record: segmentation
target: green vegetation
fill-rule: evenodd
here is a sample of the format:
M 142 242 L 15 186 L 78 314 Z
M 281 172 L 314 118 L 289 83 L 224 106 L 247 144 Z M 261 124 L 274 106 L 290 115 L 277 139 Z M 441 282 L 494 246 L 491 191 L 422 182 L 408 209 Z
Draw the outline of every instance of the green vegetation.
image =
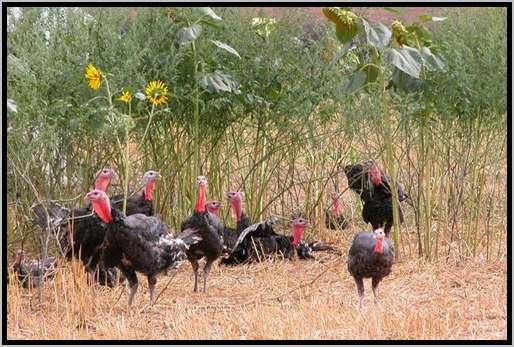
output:
M 137 187 L 143 171 L 154 168 L 164 176 L 156 188 L 157 213 L 174 228 L 191 212 L 195 193 L 194 177 L 202 173 L 209 178 L 209 198 L 221 199 L 225 190 L 239 188 L 245 192 L 246 209 L 253 218 L 279 214 L 287 219 L 296 209 L 305 212 L 316 230 L 321 224 L 329 191 L 347 186 L 342 167 L 352 161 L 373 157 L 406 186 L 410 199 L 404 209 L 407 222 L 394 232 L 400 256 L 418 255 L 431 260 L 454 252 L 464 257 L 484 254 L 488 257 L 503 256 L 505 249 L 506 211 L 506 9 L 483 9 L 449 10 L 444 21 L 427 24 L 428 28 L 404 22 L 405 28 L 418 33 L 418 48 L 427 47 L 435 54 L 425 60 L 417 80 L 381 57 L 355 32 L 356 49 L 340 43 L 328 19 L 308 17 L 302 9 L 289 9 L 284 19 L 274 21 L 267 15 L 240 8 L 68 9 L 25 8 L 21 17 L 8 30 L 8 95 L 10 106 L 8 116 L 8 239 L 10 252 L 21 246 L 38 249 L 45 241 L 30 219 L 30 206 L 39 200 L 56 199 L 71 207 L 81 206 L 98 168 L 111 166 L 119 173 L 119 186 L 111 186 L 110 192 L 126 192 Z M 170 91 L 167 104 L 155 106 L 136 96 L 153 80 L 162 80 Z M 84 74 L 90 62 L 105 74 L 108 82 L 95 91 L 88 88 Z M 362 228 L 359 201 L 349 192 L 345 193 L 345 211 Z M 135 95 L 130 105 L 118 100 L 123 90 Z

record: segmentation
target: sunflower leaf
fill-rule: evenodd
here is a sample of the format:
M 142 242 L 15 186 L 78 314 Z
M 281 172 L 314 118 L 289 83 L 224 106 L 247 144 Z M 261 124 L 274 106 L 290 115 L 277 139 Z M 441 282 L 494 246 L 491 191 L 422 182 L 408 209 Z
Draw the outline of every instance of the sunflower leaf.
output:
M 199 7 L 200 11 L 204 13 L 203 14 L 208 16 L 213 19 L 218 20 L 222 20 L 222 18 L 217 15 L 210 7 Z
M 220 71 L 216 71 L 212 73 L 206 73 L 197 75 L 197 80 L 200 86 L 205 89 L 211 93 L 232 92 L 236 93 L 236 94 L 240 93 L 239 88 L 239 83 L 234 80 L 231 76 Z
M 201 26 L 197 24 L 193 24 L 192 26 L 183 28 L 179 31 L 179 43 L 183 45 L 190 43 L 196 40 L 200 35 L 202 31 L 202 27 Z
M 236 56 L 240 59 L 241 59 L 241 57 L 237 51 L 235 49 L 228 45 L 219 41 L 215 40 L 210 40 L 213 44 L 220 48 L 225 50 L 230 53 Z

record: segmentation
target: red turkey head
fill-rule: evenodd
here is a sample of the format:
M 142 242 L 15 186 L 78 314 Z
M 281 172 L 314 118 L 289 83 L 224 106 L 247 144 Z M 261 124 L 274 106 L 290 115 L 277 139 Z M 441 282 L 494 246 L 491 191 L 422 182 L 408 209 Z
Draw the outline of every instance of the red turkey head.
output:
M 110 201 L 106 193 L 101 190 L 96 189 L 89 192 L 85 197 L 90 200 L 92 205 L 93 209 L 100 219 L 106 223 L 110 223 L 112 220 Z
M 230 204 L 235 217 L 238 222 L 240 221 L 242 213 L 242 193 L 238 191 L 228 191 L 230 192 L 226 192 L 226 196 L 229 201 Z
M 378 165 L 375 164 L 370 167 L 369 171 L 368 171 L 371 178 L 372 183 L 376 186 L 380 186 L 382 184 L 381 173 L 380 169 L 379 169 Z
M 197 178 L 197 182 L 198 186 L 203 186 L 203 187 L 207 186 L 207 178 L 204 176 L 198 176 Z
M 293 220 L 293 244 L 296 248 L 299 244 L 301 239 L 304 232 L 308 225 L 308 221 L 305 218 L 299 217 Z
M 206 197 L 207 179 L 205 176 L 198 176 L 197 179 L 198 191 L 198 195 L 197 200 L 195 206 L 195 211 L 200 213 L 205 212 Z
M 374 236 L 373 236 L 376 242 L 374 249 L 374 252 L 379 254 L 383 253 L 383 243 L 385 236 L 384 229 L 382 228 L 378 228 L 378 229 L 374 231 Z
M 143 182 L 145 183 L 144 194 L 144 198 L 149 201 L 153 200 L 153 191 L 155 184 L 156 180 L 160 178 L 162 176 L 156 171 L 150 170 L 146 172 L 145 173 L 143 177 Z
M 95 189 L 99 190 L 106 191 L 109 185 L 111 180 L 115 175 L 115 171 L 109 168 L 105 168 L 101 170 L 100 170 L 96 173 L 95 188 Z
M 209 213 L 212 213 L 216 215 L 219 215 L 219 210 L 221 206 L 221 203 L 218 201 L 210 201 L 205 204 L 205 207 Z

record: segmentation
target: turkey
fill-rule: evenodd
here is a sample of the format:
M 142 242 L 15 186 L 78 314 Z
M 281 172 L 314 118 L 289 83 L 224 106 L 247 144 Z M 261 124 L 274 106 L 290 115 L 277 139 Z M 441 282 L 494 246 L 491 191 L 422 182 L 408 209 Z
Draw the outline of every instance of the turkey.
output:
M 13 271 L 17 278 L 20 285 L 24 288 L 35 288 L 41 286 L 46 279 L 54 278 L 57 259 L 53 257 L 48 257 L 45 259 L 35 259 L 29 262 L 25 262 L 25 254 L 23 250 L 18 250 L 16 256 L 15 260 L 12 266 Z
M 206 200 L 207 178 L 203 176 L 197 176 L 198 194 L 193 214 L 184 221 L 181 226 L 181 232 L 190 229 L 196 229 L 201 236 L 202 240 L 190 247 L 187 251 L 187 257 L 191 264 L 194 272 L 194 291 L 198 292 L 198 280 L 199 260 L 205 257 L 206 261 L 204 268 L 204 279 L 203 292 L 205 293 L 207 289 L 207 283 L 210 270 L 213 263 L 223 253 L 223 238 L 224 226 L 220 219 L 214 214 L 207 211 L 205 206 Z
M 330 229 L 335 230 L 342 229 L 340 230 L 346 229 L 349 225 L 348 221 L 345 218 L 342 213 L 342 208 L 339 199 L 340 194 L 337 192 L 331 193 L 332 203 L 331 208 L 326 211 L 325 219 L 325 223 L 326 227 Z
M 130 216 L 126 216 L 120 211 L 116 209 L 111 209 L 110 201 L 106 193 L 100 190 L 93 190 L 85 196 L 91 201 L 94 210 L 99 219 L 106 224 L 105 240 L 102 245 L 101 260 L 106 267 L 118 267 L 129 283 L 128 305 L 131 306 L 138 287 L 137 271 L 147 276 L 150 296 L 150 304 L 154 303 L 154 292 L 158 274 L 164 272 L 169 268 L 178 266 L 186 257 L 186 252 L 190 246 L 201 240 L 197 229 L 185 229 L 175 238 L 169 232 L 169 227 L 158 218 L 141 214 L 134 214 Z
M 359 194 L 363 202 L 362 216 L 364 221 L 371 224 L 374 231 L 382 226 L 387 237 L 389 236 L 393 223 L 393 199 L 390 188 L 390 178 L 382 173 L 377 164 L 372 159 L 359 164 L 353 165 L 350 169 L 348 165 L 345 169 L 350 188 Z M 401 184 L 398 184 L 398 194 L 400 201 L 404 201 L 407 197 Z M 400 203 L 398 203 L 399 220 L 400 224 L 404 222 L 403 212 Z
M 309 222 L 304 217 L 298 217 L 293 220 L 292 227 L 293 231 L 292 236 L 288 236 L 276 233 L 273 229 L 274 221 L 269 219 L 252 225 L 242 231 L 229 257 L 222 259 L 221 264 L 228 265 L 234 265 L 254 261 L 260 261 L 272 255 L 280 254 L 285 258 L 290 260 L 294 258 L 295 251 L 300 259 L 313 259 L 312 251 L 337 251 L 329 245 L 325 245 L 317 241 L 306 243 L 300 240 Z
M 213 215 L 219 216 L 219 211 L 221 207 L 221 203 L 218 201 L 208 201 L 205 205 L 206 210 L 210 213 L 215 214 Z
M 98 218 L 92 214 L 91 205 L 81 208 L 74 209 L 70 211 L 58 204 L 51 202 L 47 208 L 40 204 L 33 207 L 32 210 L 35 216 L 35 223 L 45 230 L 49 225 L 53 229 L 58 230 L 58 238 L 60 246 L 66 257 L 69 260 L 74 257 L 81 260 L 87 271 L 94 274 L 98 269 L 98 273 L 94 276 L 101 285 L 113 286 L 116 280 L 117 272 L 116 268 L 105 268 L 98 264 L 98 251 L 103 241 L 105 234 L 105 227 Z M 115 174 L 112 169 L 103 169 L 98 172 L 95 183 L 95 189 L 103 191 L 107 189 L 111 179 Z
M 377 298 L 377 289 L 380 282 L 383 278 L 390 274 L 394 260 L 394 250 L 390 239 L 386 237 L 383 228 L 378 228 L 373 233 L 365 232 L 356 233 L 349 252 L 347 262 L 348 270 L 355 280 L 359 296 L 359 307 L 362 307 L 364 296 L 364 285 L 363 278 L 372 278 L 372 288 L 376 302 Z
M 391 177 L 383 173 L 378 166 L 378 164 L 372 159 L 364 160 L 358 163 L 345 166 L 344 171 L 348 181 L 349 188 L 356 192 L 363 199 L 362 192 L 368 192 L 372 189 L 370 177 L 368 173 L 374 166 L 379 171 L 381 179 L 384 185 L 384 189 L 391 193 Z M 397 181 L 397 188 L 399 201 L 402 202 L 408 198 L 403 185 L 401 182 Z
M 141 213 L 148 216 L 154 216 L 153 196 L 153 192 L 156 181 L 161 177 L 159 172 L 151 170 L 146 172 L 143 177 L 144 189 L 140 192 L 133 195 L 129 195 L 127 201 L 126 216 L 138 213 Z M 111 206 L 116 209 L 123 210 L 123 205 L 124 195 L 117 195 L 111 198 Z
M 243 202 L 243 197 L 241 192 L 237 191 L 230 191 L 225 194 L 228 200 L 232 211 L 236 220 L 236 228 L 230 228 L 225 226 L 223 235 L 224 239 L 224 245 L 229 251 L 233 249 L 241 232 L 245 229 L 252 224 L 249 218 L 245 213 L 242 206 Z

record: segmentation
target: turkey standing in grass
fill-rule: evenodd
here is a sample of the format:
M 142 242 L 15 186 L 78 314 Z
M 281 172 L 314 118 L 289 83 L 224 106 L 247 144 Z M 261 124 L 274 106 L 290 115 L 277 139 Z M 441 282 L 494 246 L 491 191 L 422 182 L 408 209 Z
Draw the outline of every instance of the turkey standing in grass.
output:
M 151 170 L 145 173 L 143 177 L 144 187 L 142 191 L 131 196 L 127 200 L 126 216 L 139 213 L 149 216 L 154 216 L 153 196 L 153 192 L 156 181 L 161 177 L 158 172 Z M 124 197 L 123 195 L 117 195 L 111 198 L 111 207 L 117 209 L 122 210 Z
M 383 228 L 379 228 L 372 233 L 366 232 L 361 232 L 356 234 L 350 248 L 347 262 L 348 266 L 348 270 L 354 278 L 357 288 L 359 296 L 359 307 L 362 307 L 364 296 L 364 278 L 372 278 L 372 285 L 375 301 L 377 300 L 377 289 L 380 282 L 383 278 L 390 274 L 394 260 L 394 249 L 390 239 L 386 237 Z
M 363 202 L 362 216 L 364 221 L 371 224 L 374 230 L 383 227 L 386 236 L 388 236 L 394 223 L 393 218 L 393 198 L 390 188 L 390 178 L 382 173 L 377 164 L 372 159 L 358 164 L 346 167 L 345 170 L 348 180 L 350 188 L 359 194 Z M 407 197 L 401 184 L 398 184 L 398 194 L 400 201 L 404 201 Z M 403 213 L 400 203 L 398 201 L 399 222 L 403 223 L 404 220 Z
M 98 252 L 105 236 L 105 228 L 101 221 L 93 215 L 91 205 L 81 208 L 73 209 L 71 212 L 67 209 L 55 203 L 50 203 L 47 209 L 41 204 L 36 205 L 32 209 L 35 216 L 35 223 L 45 230 L 49 226 L 59 231 L 58 238 L 61 248 L 67 259 L 71 260 L 73 257 L 80 259 L 88 272 L 93 273 L 99 270 L 95 277 L 101 285 L 106 285 L 110 286 L 114 285 L 117 276 L 117 272 L 115 268 L 105 268 L 98 264 L 99 256 Z M 95 190 L 106 191 L 115 172 L 111 169 L 104 169 L 97 172 L 95 184 Z
M 380 174 L 380 179 L 382 182 L 384 190 L 388 192 L 391 196 L 391 177 L 381 171 L 376 161 L 369 159 L 352 165 L 348 165 L 343 169 L 347 178 L 349 188 L 356 192 L 364 200 L 363 192 L 367 193 L 374 188 L 369 173 L 372 168 Z M 402 183 L 397 180 L 397 189 L 399 201 L 402 202 L 406 200 L 408 196 L 406 193 Z
M 342 213 L 342 208 L 339 199 L 340 194 L 337 192 L 331 193 L 332 203 L 332 208 L 326 211 L 325 222 L 326 227 L 333 230 L 344 229 L 348 227 L 349 225 L 348 221 L 345 218 Z
M 48 257 L 45 259 L 36 259 L 27 263 L 25 260 L 25 254 L 23 250 L 18 250 L 16 256 L 14 263 L 12 264 L 12 268 L 18 279 L 18 283 L 24 288 L 33 288 L 41 286 L 43 282 L 47 279 L 53 278 L 55 274 L 55 269 L 57 262 L 56 258 L 52 257 Z
M 110 208 L 110 201 L 105 192 L 98 190 L 93 190 L 86 195 L 91 202 L 94 210 L 97 215 L 106 225 L 105 239 L 102 246 L 102 262 L 108 267 L 115 266 L 119 268 L 127 280 L 130 288 L 128 300 L 128 305 L 131 305 L 138 286 L 138 281 L 136 272 L 140 272 L 147 276 L 150 295 L 150 304 L 154 303 L 154 292 L 158 274 L 164 272 L 171 267 L 175 267 L 186 258 L 187 249 L 201 239 L 196 229 L 186 229 L 175 238 L 170 234 L 168 226 L 156 217 L 147 216 L 143 214 L 134 214 L 126 217 L 120 210 Z
M 189 229 L 197 229 L 202 239 L 202 240 L 190 247 L 187 252 L 188 259 L 191 263 L 194 273 L 194 291 L 198 292 L 198 280 L 199 260 L 205 257 L 206 261 L 204 268 L 204 281 L 203 292 L 206 292 L 209 272 L 213 262 L 223 253 L 223 238 L 224 226 L 220 219 L 214 214 L 207 211 L 205 206 L 206 200 L 207 179 L 203 176 L 197 176 L 198 194 L 193 214 L 184 221 L 181 226 L 181 231 Z

